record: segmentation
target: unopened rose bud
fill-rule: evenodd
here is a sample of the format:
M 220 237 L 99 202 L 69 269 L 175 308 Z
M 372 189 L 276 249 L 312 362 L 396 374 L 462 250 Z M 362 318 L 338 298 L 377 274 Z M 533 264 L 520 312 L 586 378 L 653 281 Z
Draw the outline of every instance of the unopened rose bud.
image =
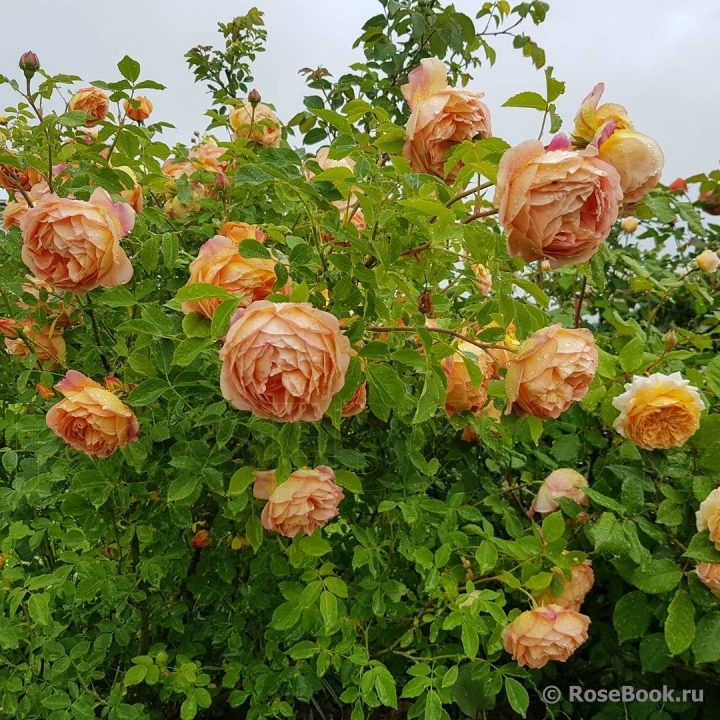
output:
M 38 393 L 42 399 L 48 401 L 54 397 L 54 390 L 48 387 L 42 383 L 36 383 L 36 389 Z
M 0 126 L 7 126 L 9 121 L 7 117 L 3 115 L 0 115 Z
M 112 547 L 108 546 L 106 548 L 106 553 L 109 559 L 112 560 L 114 559 L 114 553 Z
M 209 532 L 206 530 L 199 530 L 194 536 L 190 544 L 195 548 L 203 548 L 208 546 L 211 542 L 211 538 Z
M 40 67 L 40 62 L 37 54 L 31 51 L 26 51 L 21 57 L 19 61 L 19 67 L 24 72 L 26 79 L 31 79 Z
M 543 272 L 549 272 L 552 268 L 550 263 L 547 259 L 543 259 L 540 264 L 540 267 Z
M 252 106 L 255 106 L 261 102 L 261 96 L 259 92 L 255 89 L 250 91 L 248 96 L 248 100 Z
M 670 351 L 676 347 L 678 343 L 677 337 L 676 333 L 674 329 L 670 329 L 667 333 L 664 338 L 664 347 L 666 351 Z
M 687 181 L 683 178 L 677 178 L 669 184 L 668 189 L 671 191 L 683 191 L 687 190 L 688 186 Z
M 106 390 L 110 391 L 119 390 L 123 389 L 123 385 L 121 381 L 117 378 L 113 376 L 106 376 L 104 380 L 104 385 Z
M 638 222 L 637 218 L 633 216 L 628 216 L 630 217 L 623 218 L 621 222 L 621 228 L 623 232 L 631 234 L 637 230 L 638 226 Z
M 149 499 L 155 502 L 158 502 L 162 500 L 162 496 L 156 491 L 150 491 L 148 494 Z
M 696 261 L 699 269 L 703 272 L 708 274 L 716 272 L 720 266 L 720 258 L 717 253 L 709 249 L 705 249 L 701 254 L 697 256 Z
M 142 96 L 138 96 L 132 100 L 125 100 L 123 105 L 125 112 L 130 119 L 140 123 L 149 118 L 153 110 L 153 103 L 146 97 Z

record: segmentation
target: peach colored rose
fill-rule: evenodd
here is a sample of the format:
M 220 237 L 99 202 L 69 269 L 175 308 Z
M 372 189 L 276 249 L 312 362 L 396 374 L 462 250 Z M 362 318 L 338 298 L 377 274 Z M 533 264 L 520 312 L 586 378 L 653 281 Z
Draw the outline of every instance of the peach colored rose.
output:
M 696 389 L 677 372 L 669 375 L 655 373 L 648 377 L 634 376 L 632 383 L 625 384 L 625 392 L 613 399 L 613 406 L 622 412 L 612 425 L 621 435 L 640 447 L 648 450 L 681 447 L 699 428 L 700 415 L 705 406 Z
M 720 597 L 720 563 L 712 563 L 702 562 L 697 564 L 696 573 L 701 582 L 707 586 L 716 597 Z
M 470 266 L 477 279 L 478 280 L 473 282 L 475 287 L 479 293 L 487 297 L 490 293 L 492 289 L 492 275 L 486 266 L 482 264 L 474 264 Z
M 196 169 L 202 169 L 212 173 L 218 174 L 224 172 L 228 163 L 219 159 L 227 152 L 226 148 L 220 147 L 212 142 L 204 142 L 193 149 L 189 152 L 188 156 Z
M 333 397 L 343 386 L 351 355 L 350 341 L 341 333 L 337 318 L 306 303 L 289 303 L 277 304 L 267 301 L 258 301 L 239 312 L 230 327 L 220 354 L 222 365 L 220 386 L 223 396 L 239 409 L 252 412 L 259 417 L 284 422 L 319 421 L 327 410 Z
M 226 222 L 218 229 L 218 234 L 229 238 L 239 244 L 242 240 L 251 239 L 263 244 L 267 238 L 262 229 L 257 226 L 242 222 Z
M 175 157 L 171 157 L 166 159 L 161 169 L 162 174 L 172 179 L 176 180 L 185 175 L 190 176 L 196 171 L 195 165 L 189 160 L 179 160 Z
M 718 550 L 720 550 L 720 488 L 715 488 L 701 504 L 696 514 L 696 526 L 699 533 L 708 529 L 710 538 Z
M 471 343 L 461 342 L 455 354 L 442 360 L 441 366 L 447 377 L 447 388 L 445 408 L 447 415 L 451 417 L 459 412 L 466 411 L 477 412 L 488 402 L 487 389 L 489 382 L 495 371 L 494 361 L 490 355 Z M 482 382 L 478 387 L 474 386 L 466 366 L 466 359 L 477 365 L 482 375 Z
M 124 173 L 129 176 L 133 183 L 133 187 L 124 189 L 119 193 L 133 209 L 136 214 L 140 214 L 144 207 L 144 200 L 142 188 L 138 182 L 136 174 L 128 166 L 120 166 L 115 169 Z M 125 186 L 126 182 L 122 177 L 121 181 Z
M 88 87 L 80 90 L 73 95 L 68 104 L 69 111 L 80 111 L 85 112 L 88 116 L 85 124 L 89 127 L 105 119 L 109 110 L 109 97 L 102 91 L 93 87 Z
M 28 167 L 21 169 L 11 165 L 8 164 L 4 165 L 0 165 L 0 187 L 14 193 L 20 188 L 28 192 L 34 186 L 43 181 L 42 177 L 33 167 Z
M 124 110 L 129 118 L 139 123 L 143 122 L 150 117 L 153 110 L 153 104 L 146 96 L 136 96 L 132 101 L 126 99 L 123 104 Z
M 709 274 L 716 272 L 720 266 L 720 258 L 717 253 L 709 249 L 706 249 L 695 258 L 696 262 L 699 269 L 703 272 Z
M 302 531 L 307 535 L 312 535 L 314 531 L 339 514 L 338 506 L 344 497 L 343 490 L 334 482 L 335 474 L 328 466 L 320 466 L 314 469 L 306 468 L 291 473 L 287 480 L 278 486 L 274 477 L 259 480 L 262 484 L 257 497 L 264 497 L 265 493 L 270 492 L 261 515 L 261 521 L 264 528 L 269 531 L 274 531 L 291 538 Z
M 558 323 L 536 332 L 522 344 L 509 363 L 505 380 L 507 401 L 506 415 L 514 409 L 519 414 L 529 414 L 542 419 L 557 418 L 575 402 L 581 400 L 586 394 L 595 374 L 599 358 L 593 334 L 587 329 L 565 329 Z
M 229 109 L 229 122 L 237 138 L 251 138 L 254 142 L 270 147 L 279 147 L 281 142 L 281 133 L 280 122 L 270 107 L 262 103 L 258 103 L 254 108 L 249 101 L 244 100 L 241 106 Z
M 365 408 L 367 404 L 367 388 L 366 383 L 363 382 L 358 388 L 353 395 L 347 402 L 343 404 L 341 413 L 342 417 L 346 418 L 355 416 L 361 413 Z
M 110 288 L 127 283 L 132 277 L 134 269 L 120 245 L 120 240 L 131 231 L 135 221 L 135 213 L 128 204 L 113 202 L 106 190 L 97 187 L 89 201 L 58 197 L 54 192 L 42 195 L 34 207 L 26 212 L 21 221 L 23 243 L 22 260 L 39 281 L 51 284 L 58 290 L 69 291 L 79 295 L 98 287 Z
M 273 292 L 272 288 L 276 281 L 275 269 L 277 259 L 253 258 L 244 258 L 238 250 L 238 243 L 228 237 L 216 235 L 201 247 L 197 257 L 190 265 L 190 278 L 187 284 L 208 283 L 221 288 L 241 298 L 241 304 L 246 307 L 256 300 L 263 300 Z M 216 298 L 181 303 L 184 314 L 199 312 L 210 319 L 223 300 Z M 279 291 L 288 296 L 292 285 L 289 279 Z
M 553 573 L 557 575 L 563 585 L 562 591 L 556 598 L 553 594 L 551 585 L 541 594 L 535 598 L 539 605 L 546 605 L 553 604 L 579 611 L 581 605 L 594 583 L 594 574 L 591 560 L 585 560 L 582 564 L 571 567 L 571 578 L 568 579 L 563 570 L 557 567 L 553 569 Z
M 39 328 L 32 319 L 27 319 L 17 322 L 17 328 L 22 331 L 24 338 L 16 334 L 16 338 L 7 337 L 4 342 L 7 352 L 22 359 L 31 353 L 35 354 L 42 365 L 51 368 L 64 363 L 66 358 L 66 345 L 60 330 L 48 322 Z M 26 337 L 29 345 L 25 341 Z
M 47 425 L 54 433 L 72 447 L 87 454 L 103 458 L 109 456 L 119 448 L 137 440 L 139 428 L 137 420 L 132 410 L 110 392 L 94 381 L 77 371 L 69 370 L 64 379 L 55 385 L 55 389 L 62 393 L 65 398 L 50 409 L 47 414 Z
M 400 88 L 412 112 L 406 128 L 408 138 L 402 152 L 414 171 L 434 175 L 440 178 L 446 178 L 444 166 L 447 153 L 452 147 L 461 142 L 491 135 L 490 110 L 481 100 L 483 93 L 449 87 L 447 81 L 447 71 L 443 63 L 437 58 L 425 58 L 408 76 L 409 83 Z M 459 163 L 447 173 L 447 182 L 453 182 L 462 167 Z
M 3 229 L 8 230 L 13 227 L 20 227 L 20 223 L 23 217 L 29 209 L 26 199 L 21 193 L 15 193 L 15 200 L 8 203 L 3 212 Z M 41 196 L 50 192 L 49 186 L 46 181 L 42 180 L 41 182 L 33 186 L 27 193 L 32 203 L 35 204 Z
M 76 303 L 72 301 L 67 305 L 61 296 L 51 285 L 42 282 L 30 275 L 25 275 L 29 282 L 21 285 L 22 291 L 34 297 L 38 301 L 33 305 L 28 305 L 22 298 L 18 302 L 18 307 L 24 310 L 31 310 L 35 308 L 41 308 L 52 321 L 53 325 L 60 328 L 68 327 L 78 323 L 80 319 L 72 317 L 77 309 Z M 43 299 L 43 294 L 47 295 L 47 299 Z
M 526 262 L 547 258 L 553 268 L 588 261 L 608 236 L 617 218 L 622 195 L 619 173 L 612 166 L 595 156 L 594 147 L 580 152 L 569 150 L 569 141 L 563 136 L 557 136 L 546 150 L 539 140 L 528 140 L 506 151 L 499 164 L 497 187 L 494 202 L 499 211 L 499 221 L 506 233 L 509 255 L 521 257 Z
M 584 488 L 589 487 L 586 478 L 578 472 L 570 468 L 562 468 L 552 472 L 543 482 L 527 514 L 531 519 L 536 512 L 545 515 L 555 511 L 560 507 L 556 498 L 566 498 L 571 500 L 582 507 L 587 507 L 590 498 L 584 493 Z
M 521 613 L 503 632 L 504 648 L 519 665 L 537 669 L 543 667 L 550 661 L 564 662 L 587 640 L 590 618 L 572 609 L 564 608 L 557 604 L 551 604 Z

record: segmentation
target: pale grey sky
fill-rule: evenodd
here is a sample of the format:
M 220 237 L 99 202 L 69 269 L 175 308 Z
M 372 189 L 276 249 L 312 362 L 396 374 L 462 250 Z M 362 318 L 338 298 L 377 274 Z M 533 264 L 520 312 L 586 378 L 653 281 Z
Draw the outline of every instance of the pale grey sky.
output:
M 90 5 L 84 0 L 26 0 L 21 3 L 4 2 L 0 14 L 5 29 L 0 50 L 0 73 L 18 77 L 17 60 L 24 50 L 35 50 L 47 72 L 81 75 L 86 81 L 116 79 L 116 63 L 126 52 L 141 62 L 144 76 L 166 84 L 167 91 L 148 93 L 156 106 L 153 119 L 173 122 L 179 130 L 167 134 L 166 141 L 189 140 L 193 130 L 206 128 L 204 113 L 208 99 L 185 64 L 184 53 L 196 44 L 220 45 L 216 25 L 256 5 L 264 11 L 269 36 L 267 50 L 255 63 L 255 84 L 265 100 L 275 104 L 280 118 L 286 120 L 300 110 L 305 87 L 298 68 L 323 64 L 338 77 L 361 53 L 350 48 L 364 21 L 379 11 L 378 0 L 206 0 L 201 4 L 193 0 L 125 0 L 117 5 Z M 568 131 L 577 105 L 598 81 L 607 84 L 604 100 L 624 104 L 637 128 L 658 140 L 666 155 L 664 182 L 717 167 L 720 158 L 718 68 L 720 64 L 720 0 L 604 0 L 601 4 L 584 0 L 550 0 L 551 11 L 541 27 L 528 26 L 527 30 L 546 51 L 548 63 L 554 65 L 556 77 L 567 82 L 567 91 L 558 104 Z M 544 76 L 504 38 L 495 38 L 499 62 L 479 69 L 469 87 L 482 92 L 492 112 L 493 133 L 513 144 L 538 134 L 540 114 L 530 110 L 501 108 L 502 102 L 521 90 L 544 90 Z M 473 16 L 483 0 L 456 0 L 456 7 Z M 11 89 L 0 85 L 0 109 L 14 102 Z

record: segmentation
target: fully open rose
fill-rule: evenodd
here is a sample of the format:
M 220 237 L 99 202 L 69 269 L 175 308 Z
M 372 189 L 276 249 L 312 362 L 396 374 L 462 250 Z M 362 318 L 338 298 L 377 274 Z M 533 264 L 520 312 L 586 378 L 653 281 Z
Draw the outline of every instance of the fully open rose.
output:
M 445 410 L 449 417 L 463 411 L 479 412 L 486 404 L 488 399 L 487 390 L 491 377 L 495 374 L 496 367 L 492 357 L 487 353 L 470 343 L 461 342 L 455 354 L 443 360 L 442 367 L 447 379 L 447 386 Z M 482 375 L 482 380 L 479 385 L 475 385 L 468 371 L 466 362 L 474 363 Z
M 284 422 L 319 421 L 327 410 L 334 395 L 343 387 L 351 353 L 350 342 L 341 332 L 337 318 L 306 303 L 291 303 L 277 304 L 266 301 L 258 301 L 239 313 L 239 318 L 231 325 L 220 353 L 222 364 L 220 385 L 223 396 L 239 409 L 249 411 L 262 418 Z
M 247 99 L 238 107 L 229 110 L 229 122 L 237 138 L 250 138 L 257 143 L 270 147 L 279 147 L 282 137 L 279 120 L 270 107 L 262 103 L 258 103 L 254 106 Z
M 50 409 L 46 417 L 47 426 L 59 437 L 72 447 L 84 453 L 102 458 L 106 457 L 138 438 L 139 424 L 133 411 L 114 395 L 96 382 L 77 371 L 69 370 L 64 378 L 53 387 L 66 397 Z
M 101 121 L 105 120 L 109 110 L 109 98 L 103 91 L 93 87 L 88 87 L 80 90 L 73 95 L 68 104 L 69 111 L 81 111 L 87 114 L 87 118 L 85 124 L 89 127 Z
M 96 188 L 89 201 L 58 197 L 54 192 L 42 195 L 35 206 L 24 214 L 20 223 L 23 237 L 22 260 L 40 281 L 48 283 L 59 290 L 69 291 L 79 295 L 98 287 L 110 288 L 130 282 L 134 270 L 119 242 L 132 230 L 135 220 L 135 211 L 126 203 L 115 203 L 104 189 Z

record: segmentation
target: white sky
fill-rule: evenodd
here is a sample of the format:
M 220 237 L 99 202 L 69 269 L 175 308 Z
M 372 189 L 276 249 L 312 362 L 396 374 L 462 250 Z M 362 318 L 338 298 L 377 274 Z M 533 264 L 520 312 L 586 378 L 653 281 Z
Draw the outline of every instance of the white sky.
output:
M 172 0 L 125 0 L 117 4 L 88 4 L 86 0 L 5 0 L 0 15 L 5 30 L 0 48 L 0 73 L 20 77 L 16 62 L 24 50 L 35 50 L 47 72 L 81 75 L 85 80 L 117 78 L 116 62 L 126 53 L 142 62 L 143 76 L 167 84 L 167 91 L 148 93 L 156 106 L 153 119 L 173 122 L 179 130 L 166 136 L 166 142 L 188 141 L 193 130 L 206 128 L 203 113 L 209 100 L 202 86 L 196 85 L 182 55 L 196 44 L 221 45 L 215 25 L 258 5 L 264 12 L 269 36 L 267 50 L 255 63 L 255 84 L 265 101 L 273 103 L 285 121 L 301 109 L 305 86 L 298 68 L 325 65 L 336 77 L 362 56 L 351 48 L 363 22 L 381 9 L 377 0 Z M 554 65 L 556 78 L 567 81 L 567 92 L 558 103 L 567 131 L 579 103 L 598 80 L 606 83 L 605 100 L 626 105 L 636 128 L 656 138 L 666 155 L 665 181 L 715 168 L 720 160 L 720 136 L 717 118 L 720 111 L 720 42 L 720 0 L 602 0 L 550 0 L 551 9 L 545 24 L 525 30 L 546 50 L 548 63 Z M 504 38 L 496 38 L 497 65 L 479 69 L 469 87 L 483 92 L 492 112 L 493 133 L 513 144 L 538 134 L 540 114 L 533 110 L 500 108 L 505 99 L 522 90 L 544 91 L 544 76 Z M 482 5 L 482 0 L 456 0 L 456 7 L 472 16 Z M 15 101 L 9 86 L 0 86 L 0 109 Z

